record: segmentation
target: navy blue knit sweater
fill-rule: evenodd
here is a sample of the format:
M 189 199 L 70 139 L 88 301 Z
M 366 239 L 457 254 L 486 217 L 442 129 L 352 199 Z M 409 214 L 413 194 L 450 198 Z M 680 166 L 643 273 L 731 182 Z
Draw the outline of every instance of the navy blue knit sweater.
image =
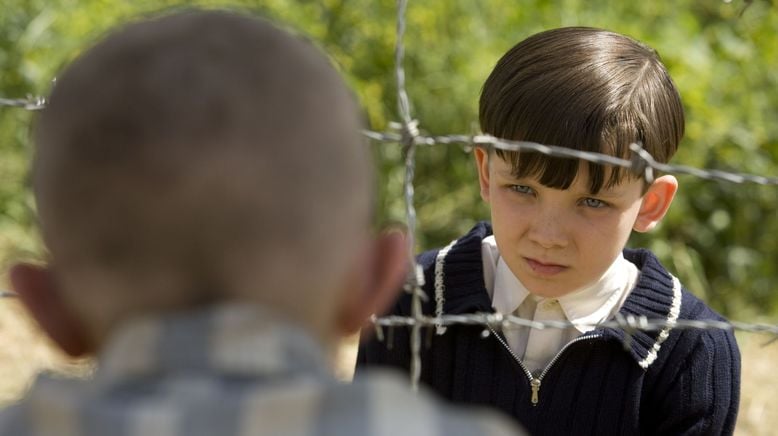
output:
M 422 354 L 422 381 L 454 402 L 492 405 L 515 417 L 532 434 L 555 435 L 594 435 L 675 434 L 704 435 L 731 434 L 734 429 L 739 402 L 740 362 L 739 350 L 732 332 L 719 330 L 674 330 L 662 332 L 635 332 L 629 344 L 629 352 L 624 349 L 624 333 L 619 329 L 599 328 L 577 339 L 562 351 L 539 379 L 526 372 L 505 344 L 501 333 L 484 336 L 482 326 L 450 326 L 441 336 L 432 329 L 424 332 L 426 339 Z M 626 249 L 623 254 L 641 270 L 638 282 L 619 312 L 623 315 L 643 315 L 651 319 L 723 319 L 698 299 L 681 288 L 649 251 Z M 481 240 L 492 233 L 489 224 L 481 223 L 458 241 L 445 256 L 442 271 L 444 290 L 443 312 L 447 314 L 494 312 L 483 281 Z M 409 370 L 409 330 L 397 327 L 380 342 L 374 339 L 359 347 L 358 372 L 371 365 L 384 365 Z M 434 296 L 435 266 L 438 249 L 420 254 L 418 260 L 425 272 L 425 289 L 430 297 Z M 393 315 L 410 315 L 410 297 L 404 294 L 394 307 Z M 424 313 L 434 315 L 436 306 L 435 298 L 429 298 L 423 307 Z M 536 385 L 534 399 L 531 377 Z

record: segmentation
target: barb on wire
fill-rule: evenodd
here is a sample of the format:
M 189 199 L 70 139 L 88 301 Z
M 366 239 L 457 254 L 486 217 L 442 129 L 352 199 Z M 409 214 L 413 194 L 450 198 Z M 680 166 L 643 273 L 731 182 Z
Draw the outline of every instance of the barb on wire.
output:
M 553 157 L 572 158 L 600 164 L 622 167 L 643 175 L 647 181 L 652 181 L 654 171 L 678 175 L 689 175 L 703 179 L 742 184 L 749 183 L 764 185 L 778 186 L 778 177 L 747 174 L 713 169 L 701 169 L 683 165 L 666 164 L 655 161 L 651 155 L 638 144 L 631 144 L 630 148 L 633 153 L 632 160 L 624 159 L 600 153 L 576 150 L 558 146 L 540 144 L 535 142 L 506 140 L 487 135 L 466 135 L 457 134 L 441 136 L 416 136 L 416 144 L 429 146 L 438 144 L 445 145 L 455 144 L 462 145 L 479 145 L 490 146 L 508 151 L 526 151 L 539 153 Z M 369 131 L 364 131 L 366 137 L 383 142 L 399 142 L 400 135 L 393 133 L 384 133 Z
M 4 98 L 0 97 L 0 107 L 15 107 L 33 111 L 43 109 L 45 106 L 45 99 L 42 97 L 29 97 L 29 96 L 25 99 L 14 99 Z

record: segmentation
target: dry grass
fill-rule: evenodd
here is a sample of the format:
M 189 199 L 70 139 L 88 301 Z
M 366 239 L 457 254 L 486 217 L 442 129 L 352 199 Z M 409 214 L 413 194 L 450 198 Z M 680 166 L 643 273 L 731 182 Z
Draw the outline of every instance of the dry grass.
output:
M 18 301 L 8 298 L 0 300 L 0 405 L 7 404 L 16 400 L 23 394 L 38 372 L 45 371 L 53 371 L 68 376 L 84 376 L 88 374 L 91 367 L 88 361 L 82 360 L 78 361 L 66 358 L 64 354 L 58 351 L 41 333 L 32 320 L 28 317 Z
M 766 341 L 763 336 L 749 335 L 743 335 L 738 337 L 743 359 L 741 402 L 736 434 L 740 435 L 765 436 L 778 434 L 778 405 L 775 394 L 778 389 L 778 376 L 776 372 L 778 365 L 778 342 L 768 346 L 762 346 Z
M 53 348 L 28 318 L 15 300 L 0 300 L 0 404 L 6 404 L 19 399 L 39 371 L 54 371 L 71 376 L 84 376 L 90 372 L 89 362 L 69 360 Z M 749 335 L 739 337 L 743 359 L 743 383 L 741 407 L 736 434 L 746 436 L 775 435 L 778 428 L 778 405 L 773 400 L 778 384 L 776 373 L 778 366 L 778 344 L 762 348 L 764 337 Z M 336 359 L 336 373 L 340 379 L 347 380 L 351 377 L 356 356 L 357 337 L 347 339 Z

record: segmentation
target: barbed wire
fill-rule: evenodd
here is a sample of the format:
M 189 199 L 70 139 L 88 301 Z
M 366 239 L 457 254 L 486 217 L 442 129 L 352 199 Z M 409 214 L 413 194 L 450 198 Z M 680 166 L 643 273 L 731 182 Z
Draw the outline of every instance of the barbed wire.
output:
M 669 327 L 680 329 L 705 329 L 738 330 L 754 333 L 765 333 L 778 336 L 778 325 L 766 324 L 757 324 L 732 321 L 678 319 L 674 321 L 665 318 L 653 319 L 643 316 L 623 316 L 597 323 L 586 323 L 566 321 L 535 321 L 513 315 L 497 313 L 476 313 L 472 314 L 450 314 L 438 316 L 423 316 L 417 319 L 409 317 L 395 316 L 374 317 L 370 319 L 376 327 L 407 327 L 419 324 L 425 327 L 460 325 L 481 325 L 495 328 L 524 327 L 536 329 L 581 327 L 592 329 L 600 327 L 607 328 L 617 328 L 626 330 L 659 331 Z
M 598 328 L 616 328 L 625 332 L 624 341 L 624 347 L 628 348 L 632 335 L 637 331 L 661 331 L 668 328 L 679 330 L 712 330 L 710 329 L 766 334 L 772 336 L 765 345 L 778 340 L 778 325 L 740 322 L 736 321 L 698 320 L 679 319 L 674 321 L 666 319 L 653 319 L 643 316 L 624 316 L 618 313 L 614 318 L 598 323 L 585 323 L 566 321 L 537 321 L 501 313 L 476 313 L 470 314 L 413 317 L 395 316 L 372 317 L 371 321 L 376 329 L 376 337 L 385 338 L 382 328 L 390 328 L 419 326 L 431 328 L 442 326 L 460 325 L 481 326 L 485 327 L 482 337 L 488 337 L 490 333 L 489 327 L 502 330 L 514 327 L 524 327 L 534 329 L 553 329 L 583 328 L 590 330 Z
M 630 144 L 630 149 L 633 154 L 633 158 L 628 160 L 601 153 L 576 150 L 558 146 L 541 144 L 535 142 L 506 140 L 489 135 L 472 135 L 455 134 L 439 136 L 418 136 L 414 139 L 417 145 L 439 145 L 489 146 L 507 151 L 524 151 L 540 153 L 552 157 L 577 159 L 598 164 L 616 166 L 628 169 L 636 173 L 642 173 L 645 180 L 650 183 L 653 179 L 653 171 L 659 171 L 666 174 L 689 175 L 704 179 L 734 183 L 749 183 L 778 186 L 778 177 L 757 175 L 713 169 L 702 169 L 689 166 L 668 164 L 655 161 L 651 155 L 637 143 Z M 387 132 L 363 131 L 364 135 L 371 139 L 382 142 L 399 142 L 403 141 L 401 133 Z M 390 128 L 399 129 L 402 125 L 391 123 Z

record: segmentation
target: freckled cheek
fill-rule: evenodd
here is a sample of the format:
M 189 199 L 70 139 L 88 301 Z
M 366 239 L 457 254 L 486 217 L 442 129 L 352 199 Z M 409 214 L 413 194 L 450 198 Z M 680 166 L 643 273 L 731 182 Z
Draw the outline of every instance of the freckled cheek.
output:
M 623 248 L 630 234 L 631 226 L 629 222 L 618 217 L 603 218 L 599 221 L 591 222 L 587 231 L 579 233 L 580 239 L 579 246 L 590 247 L 590 252 L 600 254 L 589 259 L 590 262 L 594 264 L 602 263 L 598 267 L 607 267 Z
M 531 208 L 524 207 L 513 202 L 502 199 L 495 198 L 491 205 L 491 210 L 492 220 L 495 225 L 500 225 L 504 227 L 510 227 L 513 231 L 526 225 L 526 223 L 531 217 Z
M 606 237 L 609 239 L 613 239 L 615 235 L 623 232 L 625 222 L 617 214 L 594 214 L 588 215 L 582 214 L 578 221 L 578 225 L 577 228 L 585 228 L 587 229 L 586 233 L 595 235 L 598 237 Z

